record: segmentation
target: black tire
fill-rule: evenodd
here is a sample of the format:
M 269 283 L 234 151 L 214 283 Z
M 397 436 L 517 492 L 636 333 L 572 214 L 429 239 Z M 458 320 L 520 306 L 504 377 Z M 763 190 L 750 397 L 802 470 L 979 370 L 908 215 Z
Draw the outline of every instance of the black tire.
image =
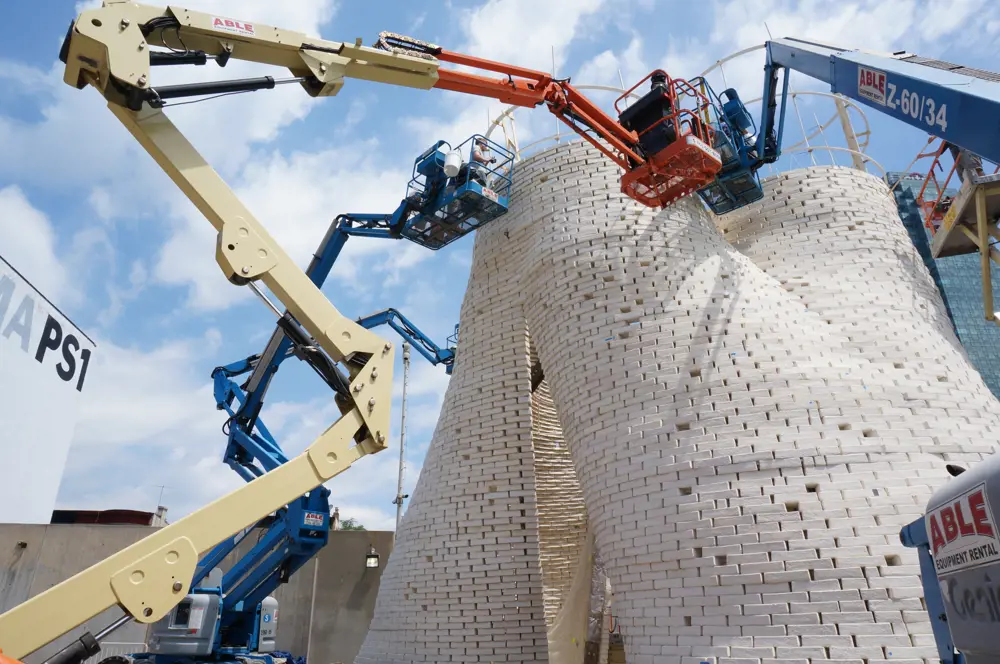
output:
M 101 660 L 96 664 L 133 664 L 134 660 L 130 656 L 126 655 L 112 655 Z

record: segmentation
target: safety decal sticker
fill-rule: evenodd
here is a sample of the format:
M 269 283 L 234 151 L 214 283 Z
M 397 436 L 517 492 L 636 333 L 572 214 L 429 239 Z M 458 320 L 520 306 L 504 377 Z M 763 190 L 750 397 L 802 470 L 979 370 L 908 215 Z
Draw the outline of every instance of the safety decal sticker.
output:
M 304 525 L 309 526 L 322 526 L 324 522 L 324 517 L 322 513 L 308 512 L 304 512 Z

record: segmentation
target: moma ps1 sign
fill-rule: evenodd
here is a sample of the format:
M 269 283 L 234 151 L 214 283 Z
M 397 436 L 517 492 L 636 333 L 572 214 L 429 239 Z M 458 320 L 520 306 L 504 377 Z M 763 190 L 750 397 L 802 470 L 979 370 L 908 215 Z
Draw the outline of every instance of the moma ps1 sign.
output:
M 49 523 L 75 428 L 80 395 L 87 389 L 87 374 L 96 345 L 5 260 L 0 256 L 0 455 L 3 472 L 0 478 L 0 523 Z

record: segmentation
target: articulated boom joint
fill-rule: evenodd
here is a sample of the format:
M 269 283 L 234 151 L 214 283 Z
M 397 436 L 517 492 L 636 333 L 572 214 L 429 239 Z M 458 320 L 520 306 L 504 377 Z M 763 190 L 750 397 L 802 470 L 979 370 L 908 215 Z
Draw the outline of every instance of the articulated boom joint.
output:
M 250 225 L 239 217 L 225 222 L 218 236 L 216 258 L 228 281 L 237 285 L 245 285 L 273 268 L 276 261 L 268 246 Z

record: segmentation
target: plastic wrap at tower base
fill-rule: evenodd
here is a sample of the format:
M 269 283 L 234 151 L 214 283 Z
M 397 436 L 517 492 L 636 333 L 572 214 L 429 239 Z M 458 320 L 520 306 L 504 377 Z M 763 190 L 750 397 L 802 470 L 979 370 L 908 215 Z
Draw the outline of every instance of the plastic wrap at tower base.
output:
M 693 197 L 660 212 L 644 208 L 618 193 L 618 170 L 594 150 L 577 143 L 548 150 L 518 164 L 511 212 L 477 233 L 473 267 L 462 311 L 462 342 L 437 431 L 383 580 L 376 612 L 358 663 L 555 661 L 565 650 L 545 621 L 545 519 L 586 520 L 614 591 L 613 611 L 629 664 L 726 662 L 936 661 L 915 552 L 899 544 L 899 529 L 920 515 L 932 491 L 946 480 L 945 462 L 971 465 L 996 449 L 1000 407 L 962 352 L 933 283 L 907 236 L 885 185 L 873 176 L 840 166 L 794 170 L 766 181 L 764 201 L 716 220 Z M 532 357 L 535 351 L 576 477 L 564 473 L 568 496 L 580 490 L 582 505 L 569 498 L 565 514 L 541 508 L 535 494 L 539 466 L 532 445 Z M 579 554 L 582 541 L 566 533 L 564 562 Z

